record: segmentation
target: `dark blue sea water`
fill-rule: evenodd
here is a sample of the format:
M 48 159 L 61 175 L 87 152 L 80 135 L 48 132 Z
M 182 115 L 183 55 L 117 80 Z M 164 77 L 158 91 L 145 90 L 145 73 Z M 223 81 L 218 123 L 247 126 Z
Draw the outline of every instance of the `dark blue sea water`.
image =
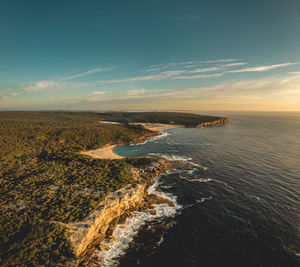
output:
M 263 113 L 237 114 L 224 114 L 229 117 L 230 123 L 222 127 L 194 129 L 180 128 L 166 130 L 167 136 L 142 145 L 116 147 L 115 152 L 124 156 L 147 155 L 153 153 L 171 158 L 181 158 L 206 167 L 205 171 L 201 170 L 187 171 L 173 173 L 161 176 L 159 189 L 166 193 L 170 193 L 177 197 L 177 202 L 184 207 L 174 216 L 148 222 L 141 227 L 126 252 L 119 260 L 121 266 L 299 266 L 300 244 L 300 113 Z

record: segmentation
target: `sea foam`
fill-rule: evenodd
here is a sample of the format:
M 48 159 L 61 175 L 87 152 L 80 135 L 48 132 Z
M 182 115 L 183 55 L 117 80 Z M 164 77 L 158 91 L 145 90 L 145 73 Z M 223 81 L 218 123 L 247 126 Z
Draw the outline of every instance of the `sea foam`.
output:
M 200 199 L 198 200 L 197 198 L 196 202 L 201 203 L 205 201 L 210 200 L 214 197 L 211 196 L 209 197 L 203 197 Z
M 172 207 L 165 203 L 161 204 L 157 204 L 153 205 L 156 212 L 156 214 L 152 214 L 149 212 L 133 212 L 127 219 L 125 224 L 121 224 L 117 225 L 114 231 L 113 235 L 114 241 L 105 240 L 101 243 L 106 246 L 108 250 L 96 251 L 94 255 L 101 257 L 101 266 L 106 267 L 117 266 L 119 262 L 119 257 L 125 254 L 126 250 L 130 245 L 137 233 L 141 226 L 150 221 L 157 219 L 162 219 L 166 217 L 176 216 L 175 215 L 182 207 L 176 200 L 176 196 L 169 193 L 166 193 L 158 189 L 160 182 L 158 177 L 154 182 L 148 189 L 148 194 L 154 194 L 171 201 L 174 203 L 174 206 Z M 163 239 L 160 241 L 163 242 Z
M 184 156 L 181 156 L 173 154 L 167 155 L 168 154 L 154 153 L 148 153 L 149 156 L 155 156 L 159 157 L 164 158 L 171 161 L 191 161 L 192 159 L 192 158 Z
M 165 137 L 169 136 L 170 134 L 166 132 L 162 132 L 162 134 L 158 135 L 148 139 L 143 142 L 135 144 L 131 144 L 130 146 L 136 146 L 143 145 L 147 143 L 152 142 Z
M 227 183 L 223 181 L 218 180 L 210 178 L 194 178 L 190 179 L 182 175 L 179 175 L 180 178 L 186 180 L 190 182 L 202 182 L 200 183 L 212 182 L 221 184 L 228 188 L 232 190 L 234 190 L 234 188 Z

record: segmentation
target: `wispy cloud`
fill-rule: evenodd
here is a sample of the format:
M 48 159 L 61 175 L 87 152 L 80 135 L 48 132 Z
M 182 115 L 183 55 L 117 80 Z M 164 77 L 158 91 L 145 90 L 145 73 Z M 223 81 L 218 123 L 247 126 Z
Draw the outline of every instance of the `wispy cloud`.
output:
M 73 75 L 68 76 L 61 79 L 62 80 L 68 80 L 75 79 L 81 77 L 82 77 L 96 73 L 107 71 L 114 69 L 114 67 L 110 67 L 108 68 L 97 68 L 90 70 L 89 70 L 85 72 Z
M 146 72 L 152 72 L 159 71 L 170 68 L 179 68 L 179 67 L 184 69 L 187 68 L 199 67 L 204 64 L 217 64 L 229 62 L 236 62 L 234 63 L 230 63 L 232 64 L 231 66 L 243 65 L 247 63 L 237 62 L 234 61 L 240 61 L 237 59 L 215 59 L 217 60 L 199 61 L 190 61 L 176 62 L 172 62 L 161 64 L 157 64 L 149 66 L 146 70 Z M 228 64 L 228 67 L 230 67 L 230 64 Z
M 143 88 L 141 89 L 135 89 L 129 90 L 125 93 L 129 96 L 135 96 L 145 94 L 146 90 L 147 89 Z
M 164 77 L 170 77 L 178 75 L 187 72 L 183 70 L 171 70 L 169 71 L 165 71 L 160 73 L 161 76 Z
M 95 102 L 99 97 L 102 101 L 108 98 L 112 94 L 107 89 L 103 90 L 96 90 L 101 87 L 101 85 L 143 82 L 145 81 L 152 82 L 164 80 L 186 80 L 207 79 L 212 78 L 210 84 L 214 83 L 213 78 L 217 78 L 225 75 L 229 73 L 260 72 L 268 71 L 279 68 L 287 67 L 296 64 L 291 62 L 278 64 L 249 67 L 244 67 L 247 63 L 234 59 L 219 59 L 215 60 L 194 62 L 196 61 L 174 62 L 164 64 L 166 65 L 160 64 L 151 66 L 152 69 L 156 68 L 156 72 L 148 73 L 145 71 L 141 75 L 137 76 L 105 80 L 92 80 L 86 79 L 86 81 L 71 81 L 78 77 L 83 77 L 95 73 L 111 69 L 111 68 L 100 69 L 100 68 L 95 69 L 71 76 L 56 80 L 46 80 L 27 82 L 20 84 L 18 90 L 23 93 L 30 92 L 47 91 L 70 90 L 79 88 L 89 90 L 88 88 L 93 88 L 89 99 Z M 143 88 L 141 89 L 133 89 L 126 92 L 124 97 L 150 97 L 150 92 Z M 1 93 L 0 97 L 2 100 L 14 95 L 11 91 L 10 95 Z M 291 72 L 289 79 L 292 77 L 297 76 L 298 72 Z M 119 93 L 116 93 L 115 97 L 119 98 L 120 90 L 115 90 Z M 169 69 L 164 69 L 167 65 Z M 269 83 L 269 87 L 273 84 Z M 179 95 L 177 91 L 175 95 Z
M 15 97 L 21 94 L 19 93 L 21 92 L 10 91 L 10 89 L 9 89 L 7 90 L 5 91 L 7 92 L 0 93 L 0 100 L 6 100 L 10 97 Z
M 207 67 L 209 68 L 204 68 L 196 69 L 188 71 L 185 71 L 185 73 L 195 73 L 208 72 L 217 71 L 222 69 L 224 67 Z
M 42 90 L 46 88 L 52 87 L 56 87 L 59 83 L 53 81 L 45 80 L 40 80 L 42 81 L 27 82 L 22 84 L 24 85 L 23 89 L 26 91 L 38 91 Z
M 251 67 L 235 70 L 230 70 L 226 72 L 232 73 L 249 72 L 258 72 L 267 71 L 279 68 L 286 67 L 296 64 L 294 63 L 289 62 L 287 63 L 280 64 L 268 65 L 261 66 Z
M 218 65 L 209 67 L 209 66 L 204 67 L 200 68 L 195 68 L 195 62 L 191 61 L 183 62 L 178 62 L 162 64 L 154 65 L 150 66 L 145 72 L 156 71 L 156 73 L 148 75 L 144 75 L 133 77 L 121 79 L 109 80 L 97 81 L 100 83 L 106 84 L 115 83 L 123 83 L 143 81 L 154 81 L 165 80 L 170 79 L 168 80 L 189 79 L 202 79 L 214 77 L 219 77 L 225 75 L 224 69 L 237 66 L 245 65 L 246 63 L 242 62 L 238 62 L 223 64 L 219 63 L 223 63 L 235 61 L 235 59 L 222 59 L 218 60 L 214 60 L 212 64 L 218 63 Z M 221 70 L 222 72 L 212 74 L 190 75 L 192 74 L 203 73 L 216 72 Z M 175 69 L 165 70 L 166 68 L 170 68 L 175 66 Z M 191 68 L 185 68 L 189 66 Z
M 84 86 L 88 84 L 87 82 L 70 82 L 58 81 L 44 80 L 40 80 L 42 81 L 38 81 L 26 82 L 21 84 L 21 89 L 25 91 L 32 92 L 37 91 L 46 90 L 53 89 L 51 90 L 60 89 L 72 89 Z
M 237 63 L 232 63 L 224 64 L 223 67 L 229 67 L 238 66 L 245 65 L 248 63 L 242 62 L 235 62 Z
M 233 62 L 231 61 L 237 61 L 234 59 L 222 59 L 218 60 L 210 61 L 214 64 L 219 63 L 214 66 L 205 67 L 201 68 L 192 68 L 186 69 L 181 66 L 186 66 L 189 64 L 193 64 L 196 62 L 188 61 L 190 62 L 185 62 L 167 63 L 168 66 L 175 66 L 175 69 L 159 71 L 155 73 L 148 75 L 143 75 L 132 77 L 125 78 L 121 79 L 105 80 L 99 80 L 94 82 L 94 84 L 102 84 L 125 83 L 147 81 L 174 80 L 185 79 L 185 80 L 192 79 L 204 79 L 209 78 L 220 77 L 228 73 L 256 72 L 268 71 L 273 69 L 285 67 L 295 64 L 290 62 L 286 63 L 270 65 L 251 67 L 239 69 L 231 69 L 229 68 L 242 66 L 248 63 L 242 62 Z M 156 68 L 158 70 L 162 68 L 153 64 L 152 68 Z M 202 74 L 194 75 L 198 73 L 204 73 Z M 232 62 L 230 64 L 225 62 Z M 225 63 L 227 64 L 219 64 L 221 63 Z
M 219 63 L 228 62 L 239 61 L 239 59 L 215 59 L 217 60 L 213 60 L 201 61 L 199 62 L 206 63 L 210 63 L 208 64 L 213 63 Z
M 147 75 L 137 76 L 128 78 L 111 80 L 107 80 L 97 81 L 98 84 L 105 84 L 120 83 L 124 83 L 142 81 L 155 81 L 168 79 L 177 75 L 184 72 L 185 71 L 179 70 L 175 70 L 177 71 L 166 71 L 158 73 L 159 74 Z
M 91 70 L 78 74 L 70 76 L 64 77 L 58 80 L 44 80 L 38 81 L 26 82 L 21 85 L 22 89 L 26 91 L 39 91 L 49 89 L 64 89 L 68 88 L 72 89 L 80 87 L 97 85 L 98 84 L 102 84 L 125 83 L 143 81 L 151 81 L 182 79 L 197 79 L 222 76 L 224 73 L 215 74 L 189 75 L 191 74 L 202 73 L 206 73 L 218 71 L 222 70 L 224 68 L 246 64 L 241 62 L 237 63 L 226 64 L 219 66 L 208 67 L 200 68 L 195 68 L 195 62 L 191 61 L 184 62 L 174 62 L 163 64 L 153 65 L 145 72 L 156 71 L 157 73 L 146 75 L 142 75 L 133 77 L 129 77 L 121 79 L 101 80 L 81 82 L 68 81 L 80 77 L 82 77 L 96 73 L 106 71 L 113 69 L 114 68 L 98 68 Z M 230 62 L 235 59 L 222 59 L 211 61 L 214 62 Z M 176 68 L 169 70 L 164 70 L 167 68 Z
M 163 68 L 159 67 L 148 67 L 150 68 L 146 69 L 146 72 L 154 72 L 159 71 Z
M 180 79 L 202 79 L 207 78 L 220 77 L 224 75 L 224 73 L 217 73 L 213 74 L 201 74 L 197 75 L 181 76 L 177 76 L 171 78 L 175 80 Z
M 177 70 L 179 71 L 167 71 L 154 75 L 139 76 L 128 78 L 112 80 L 108 80 L 98 81 L 97 84 L 103 84 L 124 83 L 132 82 L 145 81 L 156 81 L 165 80 L 184 79 L 197 79 L 213 77 L 218 77 L 223 75 L 223 73 L 218 74 L 196 75 L 191 76 L 186 76 L 182 75 L 178 76 L 180 74 L 189 73 L 181 70 Z
M 159 71 L 164 69 L 180 67 L 184 68 L 187 67 L 192 66 L 198 62 L 192 61 L 185 61 L 183 62 L 170 62 L 162 64 L 156 64 L 149 66 L 146 70 L 146 72 Z
M 244 65 L 247 63 L 242 62 L 239 62 L 235 63 L 223 64 L 212 67 L 199 68 L 193 69 L 195 70 L 183 71 L 186 73 L 194 73 L 209 72 L 218 71 L 222 70 L 226 68 L 238 66 Z
M 78 99 L 78 102 L 91 102 L 95 103 L 99 102 L 120 101 L 134 99 L 157 101 L 168 101 L 179 100 L 183 103 L 189 100 L 193 101 L 207 99 L 225 99 L 227 98 L 244 100 L 244 101 L 257 99 L 261 99 L 272 96 L 273 98 L 280 97 L 283 95 L 293 96 L 294 95 L 300 97 L 299 85 L 300 87 L 300 75 L 288 75 L 284 77 L 271 76 L 266 78 L 241 81 L 239 82 L 233 82 L 219 83 L 212 86 L 191 88 L 174 89 L 170 88 L 162 89 L 149 89 L 145 88 L 128 90 L 121 93 L 117 92 L 109 92 L 100 98 L 90 98 L 90 97 Z
M 97 95 L 103 95 L 107 93 L 106 91 L 95 91 L 90 94 Z
M 294 75 L 300 75 L 300 71 L 295 71 L 297 72 L 289 72 L 289 74 Z
M 114 69 L 116 67 L 112 67 L 108 68 L 97 68 L 81 73 L 61 78 L 57 80 L 45 80 L 26 82 L 21 84 L 21 88 L 26 91 L 37 91 L 49 89 L 56 89 L 77 88 L 83 86 L 87 86 L 91 83 L 89 82 L 78 82 L 68 81 L 74 79 L 81 77 L 84 77 L 89 75 Z

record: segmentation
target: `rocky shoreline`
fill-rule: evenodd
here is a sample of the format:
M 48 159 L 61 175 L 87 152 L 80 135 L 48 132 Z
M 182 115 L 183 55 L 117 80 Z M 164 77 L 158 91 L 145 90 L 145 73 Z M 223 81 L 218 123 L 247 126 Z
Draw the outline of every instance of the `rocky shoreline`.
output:
M 136 211 L 149 211 L 151 214 L 155 212 L 153 205 L 165 203 L 173 207 L 173 202 L 153 194 L 148 194 L 147 190 L 154 178 L 171 170 L 181 169 L 190 170 L 196 166 L 192 163 L 183 161 L 171 161 L 164 158 L 156 157 L 150 157 L 155 160 L 149 165 L 142 168 L 131 168 L 130 172 L 136 183 L 130 184 L 119 190 L 108 195 L 105 200 L 100 203 L 98 208 L 83 222 L 77 222 L 66 225 L 69 230 L 70 242 L 73 251 L 77 261 L 70 264 L 74 266 L 83 266 L 101 265 L 101 258 L 93 255 L 96 250 L 100 251 L 107 249 L 102 243 L 103 239 L 113 241 L 113 234 L 114 230 L 118 224 L 124 224 L 129 216 Z M 211 122 L 208 122 L 198 125 L 198 127 L 209 127 L 220 126 L 228 122 L 228 119 L 225 118 Z M 160 131 L 154 131 L 130 143 L 135 144 L 143 142 L 152 137 L 159 135 Z M 201 168 L 201 166 L 196 167 Z
M 117 224 L 125 223 L 127 218 L 135 211 L 149 211 L 151 214 L 155 212 L 153 205 L 165 203 L 173 207 L 173 202 L 153 194 L 148 194 L 147 190 L 154 178 L 168 171 L 176 169 L 191 169 L 195 166 L 188 162 L 170 161 L 160 158 L 155 158 L 155 161 L 149 165 L 141 169 L 133 168 L 130 170 L 132 175 L 136 181 L 136 185 L 129 185 L 115 192 L 109 194 L 104 201 L 102 201 L 96 211 L 92 214 L 83 222 L 70 223 L 66 226 L 69 227 L 70 241 L 73 251 L 77 259 L 74 266 L 86 264 L 87 266 L 95 264 L 100 264 L 101 260 L 99 257 L 92 256 L 96 249 L 100 251 L 106 249 L 101 243 L 105 238 L 112 241 L 112 235 Z
M 205 122 L 198 125 L 197 124 L 197 128 L 210 127 L 216 127 L 221 126 L 229 122 L 230 121 L 226 118 L 223 118 L 209 122 Z

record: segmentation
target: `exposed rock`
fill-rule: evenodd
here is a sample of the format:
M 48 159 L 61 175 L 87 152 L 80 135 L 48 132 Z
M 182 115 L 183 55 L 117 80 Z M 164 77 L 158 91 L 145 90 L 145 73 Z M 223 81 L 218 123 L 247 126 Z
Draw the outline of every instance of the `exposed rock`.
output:
M 118 223 L 125 223 L 127 217 L 134 211 L 143 211 L 152 210 L 152 204 L 168 203 L 170 205 L 174 204 L 170 201 L 154 195 L 148 195 L 147 190 L 150 181 L 155 177 L 171 168 L 170 162 L 164 159 L 159 159 L 143 169 L 136 170 L 136 169 L 131 170 L 133 175 L 135 175 L 135 180 L 139 182 L 135 185 L 128 185 L 117 191 L 108 195 L 104 201 L 100 203 L 100 204 L 96 211 L 83 222 L 70 223 L 68 225 L 70 236 L 70 241 L 79 264 L 88 261 L 98 245 L 101 250 L 106 248 L 100 245 L 104 238 L 113 241 L 112 235 L 115 228 Z
M 107 246 L 103 245 L 105 244 L 100 243 L 99 248 L 101 250 L 107 250 L 108 249 Z
M 113 242 L 113 233 L 117 224 L 125 223 L 130 214 L 135 211 L 148 211 L 152 214 L 157 213 L 152 205 L 165 203 L 171 206 L 175 205 L 172 201 L 163 198 L 156 195 L 148 194 L 147 189 L 152 180 L 159 175 L 169 170 L 180 169 L 192 169 L 195 167 L 193 163 L 180 161 L 169 161 L 165 159 L 157 157 L 151 164 L 141 169 L 134 168 L 130 170 L 132 177 L 136 180 L 136 185 L 128 185 L 121 189 L 108 195 L 105 200 L 101 202 L 99 206 L 94 213 L 89 216 L 84 222 L 71 223 L 67 225 L 69 229 L 70 236 L 70 240 L 74 253 L 77 258 L 77 265 L 88 265 L 99 261 L 99 258 L 91 257 L 96 249 L 104 250 L 107 248 L 100 243 L 105 239 Z
M 197 124 L 197 128 L 208 127 L 216 127 L 226 124 L 224 123 L 228 123 L 230 121 L 226 118 L 223 118 L 209 122 L 205 122 L 198 125 Z

